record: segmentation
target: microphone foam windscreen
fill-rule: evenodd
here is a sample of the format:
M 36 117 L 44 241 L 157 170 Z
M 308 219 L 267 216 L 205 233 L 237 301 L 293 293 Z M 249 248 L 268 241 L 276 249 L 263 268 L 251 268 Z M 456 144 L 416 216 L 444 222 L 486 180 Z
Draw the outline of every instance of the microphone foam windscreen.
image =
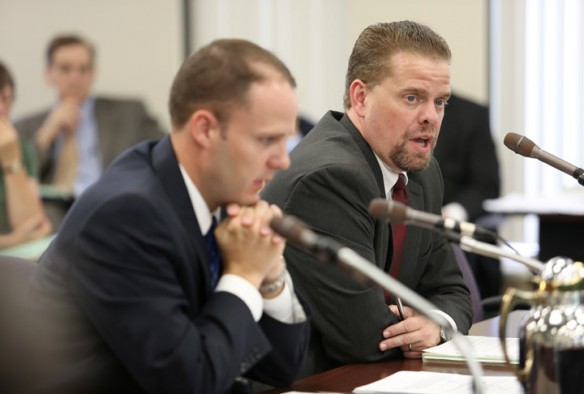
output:
M 516 133 L 507 133 L 504 139 L 504 145 L 508 148 L 516 153 L 526 157 L 530 157 L 533 150 L 536 145 L 535 143 L 526 137 Z
M 381 198 L 377 198 L 372 200 L 371 200 L 368 211 L 372 217 L 379 218 L 391 221 L 393 223 L 401 223 L 406 221 L 407 217 L 407 205 L 395 201 L 389 200 L 389 201 Z

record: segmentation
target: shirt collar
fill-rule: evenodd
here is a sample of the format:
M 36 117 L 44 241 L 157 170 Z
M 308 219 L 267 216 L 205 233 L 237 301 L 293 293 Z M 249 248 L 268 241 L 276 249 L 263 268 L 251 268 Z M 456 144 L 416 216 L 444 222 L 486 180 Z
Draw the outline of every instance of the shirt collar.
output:
M 206 234 L 209 230 L 212 224 L 212 219 L 214 215 L 217 219 L 220 209 L 219 207 L 213 214 L 209 209 L 201 194 L 182 165 L 183 164 L 179 164 L 180 171 L 186 186 L 194 211 L 196 217 L 202 234 Z
M 93 113 L 93 111 L 95 104 L 95 98 L 93 97 L 88 97 L 82 102 L 80 106 L 80 110 L 83 116 L 87 116 Z
M 91 96 L 89 96 L 81 102 L 79 106 L 81 112 L 85 114 L 90 113 L 91 110 L 92 112 L 95 105 L 95 97 Z M 56 108 L 61 102 L 61 101 L 62 100 L 58 99 L 53 103 L 52 109 Z

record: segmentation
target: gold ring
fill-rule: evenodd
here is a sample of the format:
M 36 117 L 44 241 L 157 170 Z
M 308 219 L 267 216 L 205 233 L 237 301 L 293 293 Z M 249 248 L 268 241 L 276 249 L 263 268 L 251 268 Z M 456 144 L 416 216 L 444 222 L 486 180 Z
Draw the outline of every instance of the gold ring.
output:
M 408 344 L 408 348 L 410 352 L 412 351 L 412 347 L 411 344 Z

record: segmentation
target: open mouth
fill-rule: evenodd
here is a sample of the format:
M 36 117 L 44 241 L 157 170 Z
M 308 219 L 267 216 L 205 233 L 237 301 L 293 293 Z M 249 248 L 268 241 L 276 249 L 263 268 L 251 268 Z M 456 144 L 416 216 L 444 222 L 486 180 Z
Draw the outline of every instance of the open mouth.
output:
M 426 149 L 429 148 L 431 138 L 427 137 L 419 137 L 411 140 L 413 141 L 413 142 L 422 148 Z

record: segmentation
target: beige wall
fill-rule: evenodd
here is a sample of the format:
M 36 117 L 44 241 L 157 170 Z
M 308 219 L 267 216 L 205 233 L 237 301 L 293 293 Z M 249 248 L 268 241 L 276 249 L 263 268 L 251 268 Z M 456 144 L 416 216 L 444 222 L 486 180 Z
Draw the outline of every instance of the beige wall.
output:
M 83 34 L 97 46 L 97 70 L 95 87 L 97 92 L 114 95 L 130 96 L 143 98 L 151 112 L 155 114 L 164 125 L 168 124 L 166 104 L 170 82 L 181 61 L 181 51 L 180 0 L 49 0 L 0 0 L 0 59 L 10 67 L 16 79 L 18 95 L 14 110 L 15 117 L 48 106 L 54 98 L 44 79 L 44 52 L 48 41 L 55 33 L 70 32 Z
M 453 86 L 462 93 L 483 102 L 487 101 L 487 25 L 486 0 L 234 0 L 193 0 L 193 40 L 195 49 L 217 37 L 241 37 L 250 39 L 276 52 L 289 66 L 297 79 L 301 111 L 316 121 L 328 109 L 341 109 L 347 58 L 358 33 L 371 22 L 410 19 L 428 24 L 447 39 L 453 51 Z M 0 58 L 9 65 L 17 79 L 18 95 L 14 116 L 18 116 L 49 105 L 53 99 L 52 93 L 45 83 L 43 75 L 44 62 L 43 53 L 49 38 L 57 32 L 79 32 L 92 40 L 98 49 L 96 91 L 105 94 L 142 97 L 151 111 L 168 127 L 169 122 L 166 105 L 171 80 L 182 61 L 182 29 L 181 0 L 0 0 Z
M 352 16 L 349 20 L 349 40 L 354 41 L 362 30 L 368 25 L 373 23 L 403 20 L 410 20 L 428 25 L 446 39 L 451 49 L 453 56 L 451 66 L 453 88 L 468 97 L 483 103 L 488 103 L 488 8 L 487 0 L 371 0 L 350 0 L 349 5 L 349 12 Z

